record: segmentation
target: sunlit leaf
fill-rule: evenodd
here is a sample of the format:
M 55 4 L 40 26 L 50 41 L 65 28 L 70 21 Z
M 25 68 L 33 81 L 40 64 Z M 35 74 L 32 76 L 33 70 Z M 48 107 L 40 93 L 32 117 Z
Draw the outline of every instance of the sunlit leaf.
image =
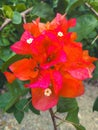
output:
M 89 1 L 90 5 L 98 12 L 98 0 L 92 0 L 94 1 Z
M 10 6 L 6 5 L 3 5 L 3 9 L 4 13 L 8 18 L 12 18 L 13 16 L 13 11 Z
M 20 3 L 15 6 L 15 10 L 19 12 L 26 10 L 26 5 L 24 3 Z

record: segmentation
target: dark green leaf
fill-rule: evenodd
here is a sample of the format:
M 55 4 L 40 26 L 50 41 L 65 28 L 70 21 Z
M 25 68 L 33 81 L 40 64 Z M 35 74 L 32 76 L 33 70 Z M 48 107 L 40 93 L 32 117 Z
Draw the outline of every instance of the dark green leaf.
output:
M 6 85 L 8 88 L 9 92 L 6 93 L 1 95 L 0 98 L 0 108 L 4 110 L 5 111 L 6 111 L 10 108 L 18 101 L 21 96 L 25 95 L 28 91 L 28 89 L 24 88 L 22 84 L 20 84 L 22 83 L 17 81 L 19 80 L 15 80 L 12 84 L 8 84 Z
M 3 93 L 5 94 L 0 95 L 0 109 L 4 109 L 6 106 L 10 101 L 11 99 L 12 101 L 12 97 L 10 93 L 8 91 L 7 93 Z
M 40 115 L 40 111 L 36 110 L 33 106 L 31 102 L 30 101 L 29 108 L 33 113 L 34 113 L 38 115 Z
M 18 101 L 15 106 L 18 110 L 23 111 L 29 112 L 28 111 L 29 106 L 28 102 L 30 102 L 26 99 L 22 99 Z
M 77 23 L 76 27 L 75 27 L 69 30 L 72 31 L 76 31 L 78 35 L 78 40 L 80 41 L 88 36 L 95 28 L 98 24 L 98 21 L 93 15 L 89 14 L 85 14 L 87 15 L 83 15 L 77 18 Z
M 10 45 L 10 43 L 7 39 L 3 38 L 1 38 L 0 41 L 0 46 L 6 46 Z
M 66 0 L 68 4 L 67 9 L 66 7 L 66 12 L 69 13 L 70 13 L 77 7 L 83 4 L 84 2 L 84 0 Z
M 69 112 L 68 113 L 66 119 L 66 120 L 79 124 L 78 114 L 79 108 L 77 107 L 76 109 L 72 110 Z
M 22 119 L 23 121 L 24 116 L 24 112 L 20 111 L 16 109 L 14 113 L 14 115 L 16 119 L 18 122 L 19 123 L 21 123 Z
M 13 52 L 8 48 L 10 47 L 6 47 L 2 48 L 1 46 L 0 51 L 0 59 L 4 61 L 6 61 L 13 56 Z
M 98 111 L 98 97 L 97 97 L 94 103 L 93 107 L 93 111 Z
M 32 14 L 33 16 L 42 17 L 40 18 L 51 20 L 49 19 L 53 18 L 54 15 L 53 10 L 49 5 L 43 2 L 40 3 L 33 7 Z
M 61 113 L 63 112 L 67 112 L 72 110 L 76 108 L 77 108 L 78 105 L 76 99 L 72 98 L 60 98 L 60 99 L 57 105 L 57 111 Z
M 94 79 L 98 79 L 98 60 L 96 63 L 96 67 L 94 71 L 93 78 Z
M 68 2 L 65 0 L 59 0 L 56 8 L 55 9 L 56 12 L 59 13 L 57 12 L 64 14 L 65 12 L 66 7 L 67 9 Z
M 6 112 L 9 113 L 14 113 L 15 112 L 17 108 L 16 108 L 14 104 L 13 106 L 9 108 Z
M 66 119 L 66 120 L 76 128 L 76 130 L 85 130 L 85 129 L 79 122 L 78 114 L 79 108 L 77 107 L 78 108 L 71 110 L 73 111 L 68 112 Z
M 3 73 L 1 71 L 0 74 L 0 89 L 2 89 L 5 83 L 6 79 Z
M 16 24 L 20 24 L 22 22 L 22 18 L 19 12 L 15 11 L 14 12 L 12 20 L 12 23 Z
M 0 59 L 0 71 L 2 67 L 2 66 L 4 63 L 4 61 Z

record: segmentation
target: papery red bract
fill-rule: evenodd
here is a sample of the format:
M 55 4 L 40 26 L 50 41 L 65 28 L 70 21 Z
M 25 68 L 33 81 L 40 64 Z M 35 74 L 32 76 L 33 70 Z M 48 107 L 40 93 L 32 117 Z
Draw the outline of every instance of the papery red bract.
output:
M 74 98 L 83 94 L 84 92 L 84 86 L 82 82 L 84 80 L 92 77 L 92 72 L 94 71 L 95 67 L 93 63 L 93 62 L 97 60 L 97 58 L 89 56 L 88 52 L 87 50 L 83 50 L 82 45 L 80 42 L 76 42 L 77 37 L 77 33 L 75 32 L 68 32 L 68 30 L 76 25 L 76 19 L 74 18 L 68 20 L 65 16 L 58 13 L 54 19 L 50 22 L 45 23 L 41 23 L 39 18 L 34 21 L 30 22 L 32 23 L 27 23 L 23 25 L 25 31 L 19 41 L 12 45 L 11 48 L 16 54 L 29 55 L 30 55 L 30 58 L 25 58 L 18 61 L 9 66 L 10 71 L 13 73 L 10 73 L 16 77 L 14 78 L 17 78 L 24 81 L 29 80 L 29 83 L 24 86 L 31 88 L 32 102 L 33 105 L 36 109 L 44 111 L 55 106 L 58 102 L 60 96 L 61 97 Z M 14 81 L 12 77 L 10 81 L 10 79 L 7 80 L 10 82 Z M 5 76 L 7 76 L 7 74 L 5 71 Z
M 11 50 L 18 54 L 29 54 L 27 55 L 32 54 L 31 44 L 33 44 L 34 37 L 29 33 L 30 32 L 25 31 L 22 36 L 20 40 L 21 41 L 19 41 L 15 43 L 11 46 Z M 31 43 L 28 43 L 28 41 L 26 41 L 31 39 L 32 40 Z
M 11 83 L 16 79 L 15 75 L 13 73 L 5 71 L 4 74 L 6 77 L 8 82 Z
M 63 97 L 73 98 L 81 95 L 84 93 L 84 86 L 81 80 L 76 79 L 71 76 L 68 74 L 67 73 L 64 77 L 63 84 L 63 86 L 60 92 L 60 96 Z
M 11 65 L 9 67 L 10 70 L 14 73 L 15 77 L 19 78 L 21 80 L 29 80 L 36 77 L 38 74 L 38 70 L 34 70 L 36 69 L 36 61 L 35 61 L 32 59 L 25 59 L 27 58 L 17 61 Z
M 44 88 L 42 89 L 48 88 L 48 87 L 50 84 L 50 79 L 49 72 L 41 71 L 38 77 L 39 78 L 36 78 L 35 82 L 32 83 L 27 85 L 26 86 L 30 88 Z
M 35 89 L 31 89 L 32 97 L 32 103 L 36 109 L 44 111 L 49 109 L 50 108 L 54 107 L 58 102 L 58 98 L 60 97 L 56 96 L 53 92 L 51 96 L 45 96 L 44 93 L 44 89 L 40 88 L 33 88 Z

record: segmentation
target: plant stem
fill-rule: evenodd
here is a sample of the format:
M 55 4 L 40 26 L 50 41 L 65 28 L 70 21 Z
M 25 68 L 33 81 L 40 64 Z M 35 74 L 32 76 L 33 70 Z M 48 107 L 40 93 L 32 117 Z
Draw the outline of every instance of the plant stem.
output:
M 32 7 L 29 8 L 22 12 L 20 14 L 23 19 L 23 22 L 26 23 L 26 18 L 25 17 L 27 13 L 28 15 L 29 11 L 30 13 L 33 8 L 34 7 Z M 7 18 L 3 21 L 5 22 L 0 26 L 0 31 L 8 24 L 13 20 L 8 18 Z
M 54 130 L 57 130 L 55 117 L 54 113 L 52 109 L 49 109 L 49 112 L 51 116 L 54 128 Z
M 90 4 L 86 2 L 85 5 L 95 14 L 98 18 L 98 13 Z

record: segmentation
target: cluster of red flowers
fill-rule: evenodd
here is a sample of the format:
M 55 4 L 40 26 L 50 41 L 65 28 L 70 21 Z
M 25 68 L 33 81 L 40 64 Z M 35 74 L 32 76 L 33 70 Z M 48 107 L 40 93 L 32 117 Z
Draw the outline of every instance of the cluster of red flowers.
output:
M 65 15 L 57 14 L 55 18 L 50 22 L 45 23 L 47 24 L 41 23 L 39 18 L 32 22 L 24 24 L 23 26 L 25 30 L 20 40 L 11 46 L 11 50 L 17 54 L 26 55 L 30 55 L 30 58 L 24 58 L 20 60 L 17 61 L 9 66 L 9 70 L 13 73 L 5 72 L 5 74 L 9 82 L 12 82 L 16 77 L 20 80 L 25 81 L 30 80 L 29 84 L 24 85 L 31 89 L 32 99 L 32 103 L 35 108 L 43 111 L 53 107 L 54 106 L 58 103 L 59 97 L 66 97 L 73 98 L 82 95 L 84 92 L 84 87 L 82 81 L 83 80 L 92 77 L 91 73 L 92 73 L 95 67 L 92 62 L 93 62 L 97 59 L 93 57 L 90 57 L 87 50 L 83 50 L 82 48 L 82 44 L 80 42 L 76 42 L 77 34 L 74 32 L 68 32 L 68 29 L 75 26 L 76 24 L 76 19 L 73 18 L 69 20 L 65 19 Z

